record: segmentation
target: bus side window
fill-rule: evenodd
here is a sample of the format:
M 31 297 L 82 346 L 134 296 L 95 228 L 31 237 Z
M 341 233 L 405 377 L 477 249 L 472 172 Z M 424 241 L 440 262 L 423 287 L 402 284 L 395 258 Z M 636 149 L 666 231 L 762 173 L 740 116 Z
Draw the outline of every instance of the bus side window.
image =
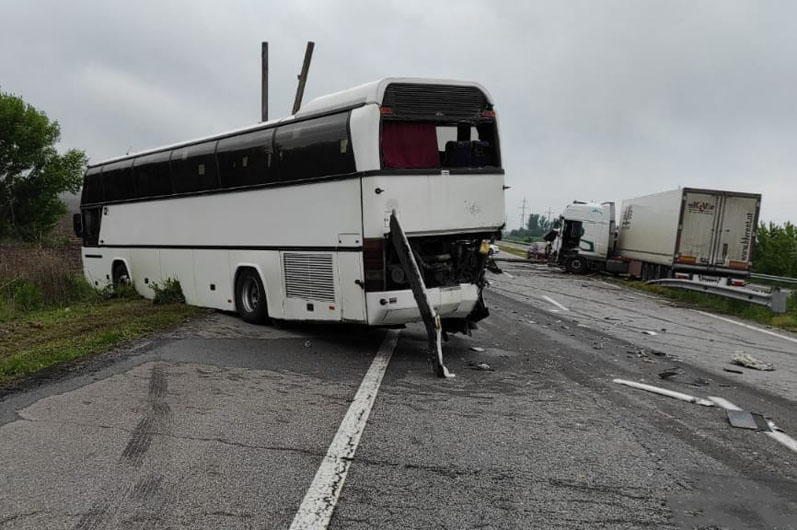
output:
M 266 129 L 252 132 L 219 140 L 216 153 L 221 184 L 222 188 L 229 188 L 262 184 L 273 181 L 273 129 Z
M 278 163 L 279 180 L 286 181 L 327 176 L 349 174 L 356 171 L 353 151 L 350 144 L 347 129 L 348 113 L 341 113 L 283 125 L 278 128 L 275 139 Z
M 101 206 L 96 208 L 83 209 L 83 238 L 85 247 L 89 247 L 98 246 L 101 222 L 102 218 L 102 210 Z
M 143 156 L 135 159 L 133 168 L 138 196 L 143 198 L 170 195 L 172 192 L 172 188 L 169 164 L 170 152 L 166 151 Z
M 134 178 L 132 168 L 132 160 L 125 160 L 118 162 L 109 164 L 103 167 L 102 174 L 102 181 L 104 192 L 104 201 L 110 201 L 134 199 L 136 195 Z
M 212 190 L 219 188 L 216 160 L 214 154 L 216 145 L 215 141 L 188 146 L 174 151 L 171 157 L 170 166 L 173 184 L 175 193 L 181 193 Z

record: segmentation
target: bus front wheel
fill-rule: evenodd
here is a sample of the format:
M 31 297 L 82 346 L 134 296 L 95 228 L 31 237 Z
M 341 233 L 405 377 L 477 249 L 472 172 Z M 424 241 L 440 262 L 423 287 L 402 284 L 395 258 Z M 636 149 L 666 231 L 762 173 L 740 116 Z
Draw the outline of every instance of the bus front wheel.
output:
M 265 323 L 268 319 L 267 301 L 264 287 L 258 273 L 252 269 L 244 269 L 239 274 L 236 283 L 236 307 L 241 318 L 248 323 L 259 324 Z

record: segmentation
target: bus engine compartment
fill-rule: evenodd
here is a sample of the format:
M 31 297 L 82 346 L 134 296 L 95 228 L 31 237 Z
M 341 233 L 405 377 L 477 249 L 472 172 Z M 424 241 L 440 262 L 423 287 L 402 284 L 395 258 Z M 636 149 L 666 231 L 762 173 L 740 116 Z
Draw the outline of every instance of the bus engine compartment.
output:
M 480 252 L 483 241 L 491 239 L 489 234 L 465 235 L 459 234 L 450 236 L 437 236 L 409 238 L 415 259 L 422 273 L 424 282 L 427 288 L 456 286 L 463 283 L 480 284 L 483 280 L 487 255 Z M 408 289 L 409 282 L 399 260 L 396 250 L 392 245 L 386 245 L 385 260 L 385 269 L 386 291 Z

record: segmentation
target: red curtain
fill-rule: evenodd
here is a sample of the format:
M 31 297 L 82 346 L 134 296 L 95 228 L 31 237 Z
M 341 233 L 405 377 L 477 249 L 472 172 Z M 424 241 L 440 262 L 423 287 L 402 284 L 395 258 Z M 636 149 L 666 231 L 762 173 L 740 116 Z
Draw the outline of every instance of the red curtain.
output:
M 382 148 L 384 167 L 405 169 L 418 168 L 440 168 L 440 159 L 438 150 L 436 130 L 434 124 L 424 123 L 389 121 L 384 121 L 382 125 Z

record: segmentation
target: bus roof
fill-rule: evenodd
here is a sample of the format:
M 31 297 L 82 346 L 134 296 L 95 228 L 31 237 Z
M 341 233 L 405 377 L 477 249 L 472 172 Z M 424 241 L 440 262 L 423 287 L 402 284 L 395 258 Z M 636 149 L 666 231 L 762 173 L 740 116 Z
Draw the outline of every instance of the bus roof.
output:
M 144 150 L 131 154 L 119 156 L 88 165 L 89 168 L 159 152 L 166 151 L 264 128 L 273 127 L 281 123 L 336 111 L 372 103 L 381 104 L 386 87 L 393 83 L 463 86 L 475 87 L 482 91 L 490 104 L 494 103 L 488 91 L 478 83 L 446 79 L 402 77 L 388 77 L 334 93 L 318 97 L 301 107 L 295 115 L 247 126 L 208 136 Z

